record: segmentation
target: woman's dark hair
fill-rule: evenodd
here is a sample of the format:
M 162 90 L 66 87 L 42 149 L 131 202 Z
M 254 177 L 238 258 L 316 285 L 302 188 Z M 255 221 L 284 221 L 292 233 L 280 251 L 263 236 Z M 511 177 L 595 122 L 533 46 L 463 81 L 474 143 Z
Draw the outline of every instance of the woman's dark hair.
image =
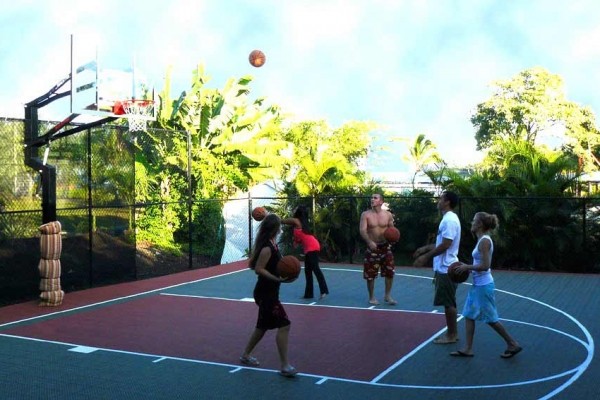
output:
M 306 207 L 301 205 L 296 208 L 293 217 L 298 219 L 300 222 L 302 226 L 302 231 L 305 233 L 309 234 L 311 233 L 308 219 L 308 211 Z
M 269 213 L 263 220 L 260 225 L 254 242 L 253 251 L 250 259 L 249 268 L 254 269 L 259 255 L 262 249 L 267 246 L 270 240 L 276 237 L 280 230 L 281 224 L 280 218 L 275 213 Z
M 451 191 L 444 191 L 442 194 L 443 198 L 450 203 L 450 208 L 453 209 L 458 205 L 459 199 L 457 194 Z

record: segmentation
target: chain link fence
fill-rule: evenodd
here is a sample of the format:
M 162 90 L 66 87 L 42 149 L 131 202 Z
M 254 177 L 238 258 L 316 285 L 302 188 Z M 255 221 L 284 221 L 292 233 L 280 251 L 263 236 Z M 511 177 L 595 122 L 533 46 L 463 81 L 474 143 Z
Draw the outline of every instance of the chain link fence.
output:
M 62 224 L 62 287 L 67 292 L 108 284 L 142 279 L 237 261 L 248 256 L 258 223 L 250 217 L 253 207 L 262 206 L 284 217 L 290 216 L 297 205 L 303 204 L 311 210 L 313 230 L 321 242 L 323 261 L 361 264 L 365 245 L 358 232 L 361 213 L 369 208 L 369 197 L 347 196 L 308 198 L 279 198 L 272 189 L 260 197 L 256 195 L 226 200 L 193 198 L 189 161 L 170 159 L 170 147 L 190 142 L 186 132 L 149 131 L 150 137 L 156 139 L 158 145 L 150 147 L 138 142 L 136 136 L 121 126 L 107 125 L 86 130 L 51 143 L 47 162 L 57 168 L 57 218 Z M 600 248 L 600 198 L 462 198 L 457 211 L 463 225 L 460 258 L 468 261 L 475 241 L 469 233 L 471 217 L 478 211 L 496 213 L 500 219 L 500 227 L 497 233 L 493 267 L 544 271 L 599 272 Z M 39 226 L 42 220 L 40 175 L 24 165 L 23 142 L 23 120 L 0 121 L 0 244 L 0 305 L 34 299 L 39 295 Z M 440 217 L 437 210 L 435 197 L 388 196 L 386 201 L 402 234 L 402 240 L 394 246 L 397 265 L 411 265 L 414 249 L 434 239 Z M 280 237 L 282 252 L 302 257 L 299 249 L 291 246 L 291 231 L 284 228 Z M 54 124 L 46 123 L 48 129 Z

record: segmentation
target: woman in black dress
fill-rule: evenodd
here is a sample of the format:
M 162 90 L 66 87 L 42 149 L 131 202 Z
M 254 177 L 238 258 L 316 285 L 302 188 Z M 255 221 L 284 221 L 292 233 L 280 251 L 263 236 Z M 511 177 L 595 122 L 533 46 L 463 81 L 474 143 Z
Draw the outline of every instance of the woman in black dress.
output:
M 250 268 L 254 269 L 258 277 L 253 293 L 255 301 L 259 308 L 257 321 L 255 329 L 251 335 L 240 360 L 242 364 L 252 366 L 260 366 L 259 361 L 251 353 L 263 337 L 267 330 L 277 329 L 276 342 L 281 364 L 280 374 L 287 377 L 294 377 L 298 371 L 288 363 L 288 338 L 291 324 L 279 299 L 279 290 L 281 282 L 286 281 L 278 274 L 277 263 L 282 258 L 275 240 L 280 231 L 281 225 L 280 218 L 274 214 L 268 214 L 261 223 L 255 241 L 253 251 L 250 261 Z

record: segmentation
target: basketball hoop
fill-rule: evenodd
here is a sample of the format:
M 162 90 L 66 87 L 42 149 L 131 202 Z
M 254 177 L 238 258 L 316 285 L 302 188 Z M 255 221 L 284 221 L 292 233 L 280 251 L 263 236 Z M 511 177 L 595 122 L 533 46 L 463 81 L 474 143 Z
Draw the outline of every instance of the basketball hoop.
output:
M 134 99 L 130 100 L 126 100 L 121 103 L 124 114 L 128 115 L 129 132 L 146 132 L 146 121 L 152 118 L 154 110 L 154 101 L 150 100 L 139 100 Z

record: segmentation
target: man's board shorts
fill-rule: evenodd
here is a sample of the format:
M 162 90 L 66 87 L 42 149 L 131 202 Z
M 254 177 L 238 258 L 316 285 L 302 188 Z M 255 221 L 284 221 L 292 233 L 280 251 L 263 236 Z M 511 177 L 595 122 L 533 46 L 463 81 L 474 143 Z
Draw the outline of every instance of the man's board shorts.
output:
M 458 284 L 450 280 L 448 274 L 440 273 L 436 271 L 434 275 L 434 279 L 433 281 L 435 289 L 434 300 L 434 306 L 452 307 L 456 308 L 456 292 Z
M 363 274 L 364 279 L 371 280 L 376 279 L 379 272 L 382 277 L 390 278 L 394 277 L 394 271 L 395 271 L 393 254 L 391 250 L 391 245 L 388 243 L 377 244 L 377 250 L 371 250 L 368 246 L 365 252 Z

